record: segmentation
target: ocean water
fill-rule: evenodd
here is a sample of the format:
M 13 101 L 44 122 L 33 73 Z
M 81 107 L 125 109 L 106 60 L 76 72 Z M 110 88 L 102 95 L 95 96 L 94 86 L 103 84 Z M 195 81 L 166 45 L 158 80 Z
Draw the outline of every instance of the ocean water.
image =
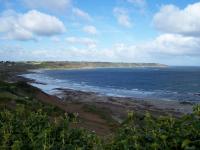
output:
M 38 70 L 22 76 L 33 79 L 40 83 L 34 83 L 33 85 L 40 88 L 46 92 L 51 94 L 55 94 L 60 91 L 55 88 L 62 88 L 93 92 L 103 95 L 123 97 L 132 97 L 145 99 L 166 100 L 174 100 L 183 101 L 200 102 L 200 67 L 169 67 L 165 68 L 111 68 L 89 69 L 65 70 Z

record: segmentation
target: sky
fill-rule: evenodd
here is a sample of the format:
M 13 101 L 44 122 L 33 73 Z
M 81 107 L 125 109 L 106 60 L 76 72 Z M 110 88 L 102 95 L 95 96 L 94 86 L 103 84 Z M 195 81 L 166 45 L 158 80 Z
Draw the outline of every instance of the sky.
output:
M 121 62 L 141 62 L 148 63 L 152 62 L 170 65 L 177 65 L 200 66 L 200 0 L 106 0 L 0 0 L 0 60 L 3 61 L 7 60 L 12 61 L 86 61 Z

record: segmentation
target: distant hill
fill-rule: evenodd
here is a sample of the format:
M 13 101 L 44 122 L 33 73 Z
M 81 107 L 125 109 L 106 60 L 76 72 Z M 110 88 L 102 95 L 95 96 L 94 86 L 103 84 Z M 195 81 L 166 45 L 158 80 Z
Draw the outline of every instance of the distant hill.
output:
M 81 62 L 63 61 L 57 61 L 53 62 L 48 61 L 50 62 L 28 62 L 26 63 L 38 65 L 43 68 L 125 68 L 142 67 L 167 67 L 167 65 L 155 63 L 121 63 L 103 62 Z
M 145 67 L 167 67 L 167 65 L 160 64 L 154 63 L 120 63 L 102 62 L 80 62 L 62 61 L 54 61 L 56 62 L 50 61 L 46 62 L 32 61 L 16 62 L 10 61 L 0 61 L 0 79 L 15 78 L 16 78 L 16 75 L 14 74 L 19 74 L 31 69 L 69 69 L 92 68 L 126 68 Z

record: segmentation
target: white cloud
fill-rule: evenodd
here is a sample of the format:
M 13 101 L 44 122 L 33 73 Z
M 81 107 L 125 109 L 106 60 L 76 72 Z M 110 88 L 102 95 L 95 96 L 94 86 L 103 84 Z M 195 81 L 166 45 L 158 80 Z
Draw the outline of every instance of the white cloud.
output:
M 116 8 L 113 9 L 114 16 L 116 17 L 119 24 L 125 27 L 129 27 L 128 28 L 132 27 L 132 24 L 129 16 L 127 10 L 124 10 L 126 9 L 116 7 Z
M 71 4 L 71 0 L 24 0 L 22 1 L 26 4 L 25 5 L 31 8 L 42 8 L 51 10 L 55 10 L 58 11 L 63 10 L 70 6 Z
M 8 39 L 25 40 L 31 40 L 35 38 L 35 35 L 40 36 L 51 36 L 55 35 L 60 34 L 65 31 L 65 27 L 63 23 L 57 18 L 53 16 L 48 15 L 35 10 L 32 10 L 24 14 L 17 14 L 16 12 L 12 11 L 7 11 L 1 14 L 0 17 L 0 32 L 4 33 L 4 38 Z
M 155 39 L 154 40 L 139 44 L 134 45 L 130 44 L 121 43 L 117 43 L 112 46 L 108 48 L 100 49 L 96 48 L 91 51 L 90 49 L 83 49 L 79 48 L 69 49 L 68 54 L 69 55 L 73 55 L 75 60 L 99 61 L 103 61 L 126 62 L 160 62 L 169 64 L 174 63 L 170 60 L 176 58 L 180 63 L 182 59 L 187 57 L 194 58 L 198 58 L 200 55 L 200 39 L 198 38 L 191 37 L 187 37 L 175 34 L 164 34 L 160 36 L 159 36 Z M 72 38 L 67 40 L 77 44 L 79 40 L 75 38 Z M 186 60 L 185 59 L 185 64 L 186 62 L 190 63 Z
M 24 28 L 29 30 L 38 35 L 45 36 L 49 36 L 59 34 L 65 31 L 65 27 L 63 23 L 57 18 L 53 16 L 48 15 L 35 10 L 32 10 L 25 14 L 21 17 L 19 18 L 19 22 Z
M 86 12 L 78 8 L 73 8 L 72 11 L 74 14 L 76 16 L 80 18 L 85 20 L 90 21 L 92 20 L 92 17 Z
M 199 3 L 195 3 L 187 6 L 186 8 L 182 9 L 178 8 L 177 6 L 171 5 L 166 5 L 162 6 L 159 12 L 155 14 L 153 19 L 153 23 L 158 30 L 169 33 L 176 33 L 184 35 L 193 36 L 200 36 L 200 1 Z
M 144 44 L 143 45 L 141 48 L 152 53 L 155 53 L 165 55 L 180 56 L 184 55 L 191 56 L 200 55 L 200 38 L 183 36 L 178 34 L 164 34 L 159 36 L 154 40 Z
M 200 53 L 200 39 L 196 37 L 187 37 L 175 34 L 164 34 L 159 36 L 154 40 L 139 44 L 134 45 L 130 45 L 123 43 L 117 43 L 112 46 L 108 48 L 99 49 L 96 45 L 96 42 L 91 39 L 85 38 L 69 37 L 65 40 L 69 43 L 74 45 L 65 46 L 62 48 L 53 48 L 48 49 L 44 48 L 40 48 L 35 50 L 30 50 L 15 48 L 5 47 L 3 48 L 0 44 L 0 57 L 3 61 L 8 59 L 11 60 L 62 60 L 85 61 L 102 61 L 125 62 L 157 62 L 162 63 L 173 64 L 197 65 L 199 59 Z M 96 48 L 92 47 L 93 49 L 87 48 L 94 44 Z M 79 47 L 79 45 L 83 45 L 87 47 Z
M 91 49 L 92 49 L 96 48 L 97 44 L 98 43 L 94 40 L 86 37 L 77 38 L 79 37 L 70 37 L 66 38 L 66 41 L 71 44 L 78 45 L 82 45 L 86 46 Z
M 95 26 L 92 26 L 91 25 L 83 27 L 83 31 L 89 34 L 93 34 L 93 35 L 97 34 L 97 30 Z
M 200 57 L 200 14 L 200 3 L 194 3 L 196 4 L 189 5 L 185 8 L 181 9 L 173 5 L 167 5 L 162 7 L 159 12 L 154 15 L 153 22 L 157 29 L 164 32 L 164 33 L 152 40 L 139 44 L 134 45 L 122 43 L 117 43 L 110 47 L 98 49 L 97 45 L 97 41 L 86 37 L 67 37 L 68 47 L 62 43 L 57 44 L 56 50 L 51 50 L 47 48 L 28 51 L 24 49 L 8 49 L 8 50 L 0 48 L 0 57 L 16 59 L 49 60 L 76 60 L 99 61 L 144 62 L 154 62 L 173 63 L 172 59 L 187 61 L 182 59 L 190 57 L 195 59 Z M 64 25 L 58 18 L 33 10 L 24 14 L 20 14 L 10 11 L 5 12 L 0 15 L 0 33 L 5 35 L 4 38 L 22 40 L 33 40 L 37 38 L 37 36 L 52 36 L 51 41 L 57 42 L 61 40 L 56 35 L 65 31 Z M 127 27 L 131 27 L 132 25 L 131 19 L 127 10 L 122 8 L 115 8 L 113 11 L 114 15 L 117 19 L 120 25 Z M 72 8 L 73 14 L 78 17 L 88 21 L 92 20 L 91 16 L 87 13 L 77 8 Z M 85 26 L 82 30 L 90 34 L 95 34 L 99 31 L 93 26 Z M 139 2 L 139 0 L 129 0 L 129 2 Z M 59 48 L 63 45 L 63 49 Z
M 2 38 L 8 40 L 14 40 L 12 39 L 17 40 L 24 41 L 31 40 L 35 40 L 35 39 L 32 33 L 20 27 L 16 27 L 13 31 L 6 33 L 8 34 L 4 37 Z

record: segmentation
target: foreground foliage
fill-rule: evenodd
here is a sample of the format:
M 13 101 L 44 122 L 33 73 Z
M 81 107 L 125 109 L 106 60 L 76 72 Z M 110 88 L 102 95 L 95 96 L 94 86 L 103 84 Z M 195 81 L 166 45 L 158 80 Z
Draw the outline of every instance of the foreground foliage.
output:
M 185 116 L 179 119 L 175 119 L 171 117 L 162 117 L 157 119 L 153 119 L 148 112 L 145 117 L 139 119 L 132 115 L 130 115 L 127 121 L 119 130 L 115 137 L 108 142 L 104 142 L 94 133 L 90 133 L 82 129 L 73 129 L 69 127 L 70 118 L 66 116 L 55 118 L 49 118 L 45 112 L 40 109 L 34 112 L 27 111 L 23 105 L 18 105 L 15 111 L 12 111 L 5 109 L 0 112 L 0 149 L 26 150 L 27 149 L 42 149 L 46 150 L 51 149 L 70 149 L 74 150 L 79 149 L 110 149 L 117 150 L 140 149 L 200 149 L 200 128 L 199 111 L 195 112 L 191 115 Z
M 192 114 L 182 116 L 181 118 L 174 118 L 170 116 L 160 117 L 153 118 L 148 112 L 145 116 L 138 115 L 132 112 L 128 112 L 128 119 L 122 124 L 117 133 L 116 133 L 107 140 L 104 139 L 95 134 L 80 128 L 73 128 L 69 126 L 78 120 L 72 114 L 69 115 L 57 108 L 40 102 L 34 96 L 34 89 L 31 89 L 25 84 L 20 83 L 16 84 L 11 84 L 0 82 L 0 150 L 25 150 L 29 149 L 38 150 L 42 149 L 45 150 L 88 150 L 100 150 L 104 149 L 111 150 L 130 150 L 134 149 L 143 150 L 173 150 L 186 149 L 191 150 L 200 149 L 200 105 L 195 106 Z
M 170 150 L 189 149 L 191 150 L 200 149 L 200 106 L 194 106 L 194 111 L 191 115 L 186 115 L 180 118 L 174 118 L 169 116 L 165 117 L 153 118 L 148 112 L 143 118 L 139 118 L 131 112 L 128 119 L 120 129 L 117 134 L 108 146 L 109 149 L 117 150 L 126 149 L 139 149 L 137 150 L 143 149 L 150 150 L 148 149 L 158 150 L 156 149 L 163 150 Z
M 68 114 L 56 107 L 46 104 L 44 104 L 35 98 L 34 95 L 36 89 L 32 89 L 31 87 L 24 83 L 19 83 L 13 84 L 2 82 L 0 82 L 0 150 L 28 150 L 39 150 L 60 149 L 58 150 L 71 149 L 73 150 L 78 149 L 101 149 L 101 140 L 94 133 L 90 133 L 83 129 L 70 128 L 70 124 L 76 123 L 78 118 L 75 118 L 76 114 Z
M 50 120 L 46 113 L 39 109 L 35 112 L 27 112 L 23 106 L 18 106 L 18 108 L 14 111 L 5 110 L 0 113 L 0 149 L 12 149 L 16 150 L 39 149 L 45 149 L 43 150 L 52 149 L 77 149 L 81 148 L 86 149 L 91 149 L 95 148 L 100 147 L 100 141 L 95 134 L 91 133 L 87 133 L 84 129 L 69 129 L 69 121 L 68 117 L 64 117 L 54 118 L 54 120 Z

